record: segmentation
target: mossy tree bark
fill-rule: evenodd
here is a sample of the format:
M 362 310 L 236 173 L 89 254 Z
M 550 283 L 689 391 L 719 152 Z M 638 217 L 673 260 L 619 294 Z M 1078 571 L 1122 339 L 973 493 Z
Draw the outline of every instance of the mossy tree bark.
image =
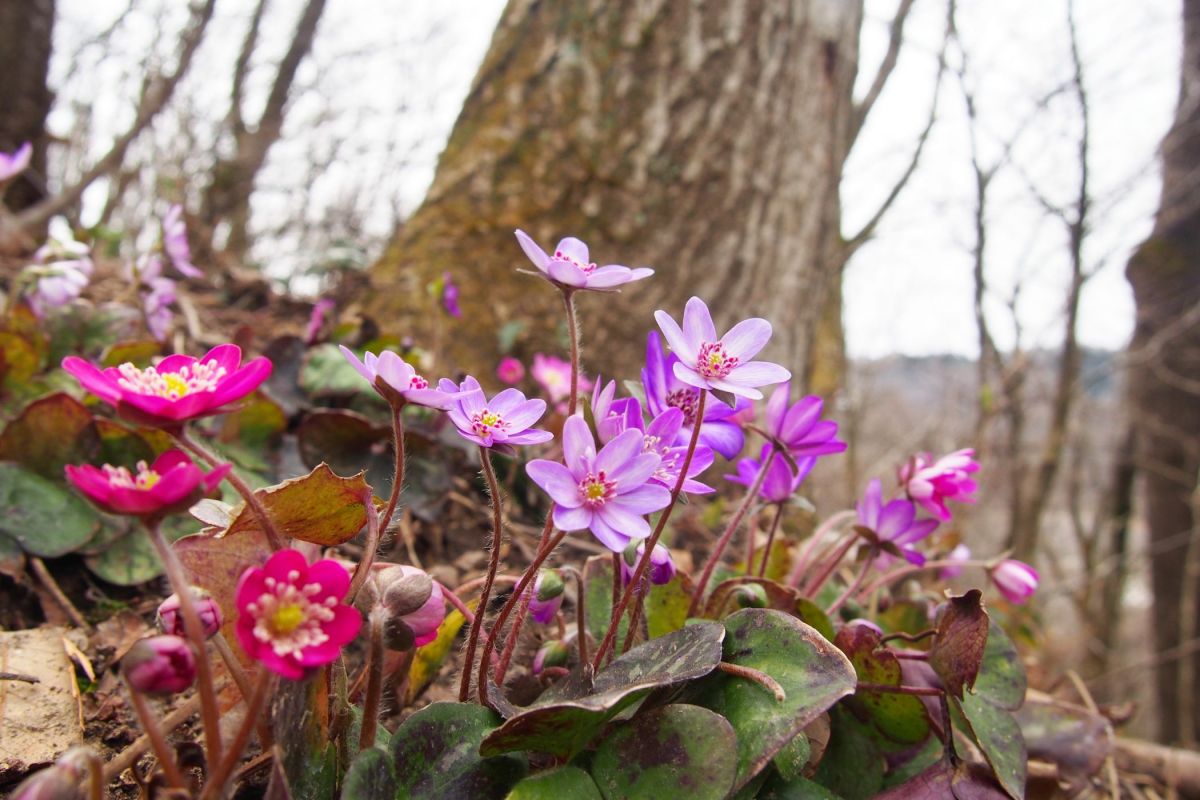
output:
M 655 267 L 655 277 L 626 287 L 620 295 L 580 297 L 587 371 L 629 375 L 639 362 L 655 307 L 678 313 L 693 293 L 708 301 L 720 325 L 749 316 L 767 317 L 777 330 L 767 355 L 786 364 L 803 380 L 814 363 L 819 328 L 829 329 L 830 296 L 839 293 L 846 248 L 841 236 L 839 187 L 843 164 L 861 121 L 853 100 L 862 12 L 861 0 L 780 0 L 765 3 L 620 0 L 510 1 L 446 148 L 425 202 L 400 230 L 372 274 L 375 289 L 365 307 L 386 328 L 428 337 L 438 312 L 425 287 L 447 270 L 458 284 L 465 322 L 441 343 L 454 366 L 489 373 L 500 355 L 496 331 L 507 322 L 525 322 L 515 348 L 518 355 L 562 349 L 561 303 L 552 289 L 515 269 L 530 268 L 512 234 L 520 227 L 549 249 L 565 234 L 588 242 L 594 262 Z
M 10 154 L 26 141 L 33 144 L 33 156 L 29 170 L 8 188 L 3 201 L 14 213 L 33 205 L 45 196 L 46 155 L 48 142 L 45 123 L 54 96 L 47 85 L 55 10 L 55 0 L 27 0 L 27 2 L 0 2 L 0 75 L 4 76 L 0 83 L 0 150 Z
M 1200 551 L 1195 505 L 1200 459 L 1200 183 L 1196 171 L 1200 161 L 1200 0 L 1184 0 L 1184 48 L 1180 97 L 1176 117 L 1162 145 L 1163 186 L 1154 229 L 1132 256 L 1125 271 L 1134 291 L 1137 319 L 1130 351 L 1130 397 L 1137 440 L 1136 465 L 1141 475 L 1143 512 L 1149 529 L 1153 611 L 1153 631 L 1160 738 L 1166 742 L 1196 742 L 1195 698 L 1200 697 L 1200 653 L 1193 652 L 1200 610 L 1200 575 L 1194 571 Z

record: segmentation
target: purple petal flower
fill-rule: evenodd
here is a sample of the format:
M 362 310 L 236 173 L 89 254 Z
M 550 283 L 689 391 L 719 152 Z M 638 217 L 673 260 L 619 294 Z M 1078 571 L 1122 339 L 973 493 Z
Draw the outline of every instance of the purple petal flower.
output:
M 757 387 L 787 381 L 791 376 L 789 371 L 774 363 L 749 360 L 761 350 L 770 339 L 772 331 L 770 323 L 763 319 L 753 318 L 739 322 L 723 336 L 718 338 L 708 307 L 699 297 L 691 297 L 685 307 L 682 327 L 663 310 L 655 311 L 655 318 L 670 347 L 681 360 L 672 366 L 675 376 L 684 383 L 701 389 L 718 390 L 753 399 L 759 399 L 763 396 Z
M 527 591 L 532 593 L 529 605 L 529 611 L 532 618 L 540 624 L 548 624 L 552 621 L 562 605 L 565 587 L 561 578 L 555 570 L 541 569 L 538 574 L 533 584 Z
M 448 271 L 443 273 L 441 300 L 444 310 L 450 315 L 455 318 L 461 318 L 462 313 L 458 303 L 459 289 L 456 283 L 452 279 L 451 275 Z
M 335 308 L 335 302 L 329 298 L 321 298 L 314 304 L 306 327 L 304 339 L 307 344 L 311 345 L 316 342 L 324 326 L 327 314 Z
M 1024 604 L 1037 590 L 1040 579 L 1038 572 L 1031 566 L 1023 562 L 1012 559 L 1005 559 L 993 568 L 990 573 L 992 580 L 996 587 L 1007 600 L 1015 604 Z
M 51 225 L 57 229 L 54 234 L 34 255 L 34 264 L 26 268 L 25 273 L 33 278 L 33 290 L 27 297 L 30 307 L 38 317 L 43 317 L 48 309 L 65 306 L 79 296 L 87 285 L 94 269 L 89 246 L 73 239 L 69 228 L 61 218 L 56 218 Z
M 814 394 L 802 398 L 794 404 L 789 405 L 790 381 L 782 384 L 775 390 L 765 408 L 765 422 L 767 432 L 782 443 L 794 457 L 817 456 L 842 452 L 847 449 L 846 443 L 836 438 L 838 427 L 836 422 L 820 419 L 824 402 Z
M 786 458 L 781 453 L 774 453 L 759 494 L 765 502 L 776 504 L 786 502 L 799 488 L 816 463 L 816 457 L 810 456 L 795 459 L 797 471 L 793 472 Z M 747 486 L 752 486 L 765 459 L 771 455 L 772 444 L 765 444 L 758 459 L 748 458 L 741 459 L 737 465 L 737 474 L 725 476 L 728 481 Z
M 32 155 L 32 146 L 31 142 L 25 142 L 15 151 L 11 154 L 0 152 L 0 183 L 7 181 L 24 171 L 30 163 Z
M 648 413 L 656 418 L 669 408 L 678 408 L 683 415 L 681 427 L 674 444 L 685 446 L 690 442 L 701 391 L 680 381 L 674 374 L 674 365 L 680 361 L 675 353 L 664 353 L 658 334 L 650 331 L 647 338 L 646 362 L 642 375 Z M 750 402 L 744 398 L 738 397 L 734 409 L 710 396 L 706 400 L 698 441 L 728 459 L 734 459 L 744 446 L 744 432 L 736 420 L 737 415 L 750 407 Z
M 650 582 L 655 585 L 663 585 L 670 582 L 676 573 L 676 569 L 669 550 L 661 544 L 656 544 L 651 552 L 650 563 L 648 570 Z M 627 585 L 632 578 L 637 565 L 645 553 L 645 543 L 641 542 L 634 548 L 632 543 L 625 549 L 620 560 L 622 585 Z
M 670 501 L 670 490 L 651 481 L 660 461 L 659 455 L 645 451 L 645 438 L 640 431 L 628 430 L 617 436 L 597 453 L 592 435 L 584 419 L 577 415 L 569 418 L 564 425 L 563 446 L 565 464 L 544 460 L 533 460 L 525 467 L 529 475 L 554 501 L 553 517 L 556 525 L 565 532 L 588 529 L 609 549 L 619 554 L 632 540 L 648 538 L 651 530 L 643 515 L 665 508 Z
M 923 565 L 926 558 L 914 547 L 917 543 L 928 537 L 939 524 L 937 519 L 916 519 L 916 505 L 905 499 L 896 499 L 884 504 L 882 500 L 882 485 L 878 479 L 873 479 L 869 484 L 863 498 L 857 505 L 859 524 L 873 531 L 881 540 L 890 542 L 900 549 L 906 560 L 915 565 Z M 884 569 L 894 560 L 889 554 L 880 554 L 876 561 L 877 568 Z
M 514 388 L 505 389 L 489 400 L 474 377 L 469 376 L 457 387 L 458 391 L 447 410 L 448 415 L 464 438 L 483 447 L 509 449 L 509 445 L 523 445 L 544 443 L 554 437 L 550 432 L 530 427 L 544 415 L 547 403 L 540 399 L 527 399 L 523 393 Z M 443 391 L 451 390 L 454 384 L 444 379 L 438 386 Z
M 457 392 L 456 388 L 446 391 L 440 387 L 436 389 L 430 388 L 429 382 L 417 373 L 413 367 L 392 351 L 384 351 L 377 356 L 367 350 L 362 361 L 345 346 L 339 346 L 344 357 L 372 386 L 386 400 L 390 402 L 397 397 L 404 402 L 447 411 L 453 404 L 453 395 Z
M 190 246 L 188 242 L 186 226 L 183 217 L 183 206 L 174 203 L 168 210 L 162 221 L 163 231 L 163 248 L 175 268 L 182 274 L 190 278 L 202 278 L 204 273 L 191 262 Z
M 967 503 L 974 503 L 977 483 L 969 476 L 980 469 L 980 464 L 973 459 L 974 450 L 969 448 L 953 452 L 934 461 L 929 453 L 922 453 L 914 456 L 900 469 L 899 478 L 910 499 L 918 503 L 928 512 L 943 521 L 951 520 L 951 514 L 945 503 L 950 500 Z
M 948 554 L 943 559 L 955 563 L 942 567 L 939 573 L 939 577 L 944 580 L 948 580 L 956 577 L 962 573 L 963 569 L 963 564 L 971 559 L 971 551 L 966 545 L 960 543 Z
M 558 403 L 568 398 L 570 393 L 571 366 L 569 362 L 555 356 L 535 353 L 530 372 L 533 378 L 546 393 L 552 403 Z M 581 393 L 593 389 L 593 382 L 581 372 L 578 377 L 578 389 Z
M 561 287 L 572 289 L 597 290 L 609 289 L 654 275 L 654 270 L 647 268 L 632 269 L 619 265 L 609 265 L 597 267 L 596 263 L 590 261 L 587 245 L 580 240 L 572 237 L 565 238 L 558 243 L 553 256 L 547 255 L 535 241 L 521 230 L 514 231 L 522 250 L 547 280 Z

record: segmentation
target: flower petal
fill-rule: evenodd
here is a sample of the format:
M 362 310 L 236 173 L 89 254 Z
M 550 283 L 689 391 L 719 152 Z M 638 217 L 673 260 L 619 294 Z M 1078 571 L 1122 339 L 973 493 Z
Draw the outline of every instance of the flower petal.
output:
M 74 356 L 69 356 L 62 361 L 62 368 L 76 378 L 85 389 L 106 402 L 115 405 L 121 397 L 122 393 L 116 381 L 116 370 L 102 372 L 96 366 L 81 358 Z
M 596 472 L 606 472 L 612 480 L 620 480 L 617 474 L 623 470 L 630 461 L 643 452 L 645 439 L 644 435 L 639 430 L 626 430 L 611 441 L 600 450 L 594 461 L 594 468 Z
M 595 269 L 587 278 L 587 287 L 592 288 L 607 288 L 625 284 L 633 280 L 631 269 L 618 265 L 608 265 Z
M 727 353 L 741 361 L 746 361 L 758 353 L 770 339 L 772 332 L 772 327 L 767 320 L 759 318 L 751 318 L 739 322 L 720 339 Z
M 591 432 L 586 423 L 581 416 L 575 415 L 565 421 L 563 431 L 563 453 L 566 464 L 573 476 L 578 480 L 582 480 L 591 469 L 592 463 L 596 456 L 595 445 Z
M 340 350 L 346 359 L 364 379 L 373 384 L 374 380 L 374 376 L 366 366 L 350 349 L 343 345 L 339 345 Z
M 640 515 L 628 509 L 621 502 L 619 497 L 606 503 L 596 512 L 598 517 L 606 524 L 628 539 L 637 538 L 643 539 L 648 537 L 651 532 L 648 522 Z
M 555 505 L 553 512 L 554 523 L 560 530 L 569 532 L 588 529 L 592 522 L 594 514 L 592 510 L 583 506 L 571 508 Z
M 694 296 L 686 302 L 683 318 L 683 323 L 682 327 L 685 339 L 698 350 L 702 343 L 712 343 L 717 341 L 717 335 L 710 311 L 704 301 Z M 682 360 L 690 362 L 696 360 L 680 354 Z
M 670 490 L 660 485 L 647 483 L 627 493 L 619 495 L 617 499 L 623 508 L 634 514 L 649 514 L 664 508 L 670 503 Z
M 589 528 L 593 535 L 607 548 L 613 552 L 620 553 L 627 547 L 630 541 L 629 537 L 615 529 L 607 523 L 597 514 L 593 514 Z
M 698 356 L 698 343 L 689 342 L 682 330 L 672 317 L 665 311 L 657 310 L 654 315 L 655 319 L 667 342 L 668 347 L 682 359 L 694 364 Z
M 549 257 L 535 241 L 521 230 L 515 230 L 516 237 L 524 253 L 537 268 L 544 273 L 547 272 L 547 266 L 550 260 Z
M 791 372 L 777 364 L 761 361 L 752 361 L 740 365 L 732 370 L 726 378 L 728 382 L 751 388 L 769 385 L 789 380 L 791 376 Z
M 559 241 L 556 247 L 556 258 L 560 253 L 565 257 L 584 265 L 589 264 L 589 251 L 587 245 L 580 239 L 573 237 L 566 237 Z
M 543 459 L 529 461 L 526 467 L 526 472 L 535 483 L 539 486 L 558 504 L 567 508 L 575 508 L 583 504 L 579 492 L 579 482 L 563 464 Z
M 553 280 L 569 286 L 583 288 L 587 283 L 587 276 L 579 266 L 572 262 L 559 259 L 552 259 L 548 265 L 548 274 Z

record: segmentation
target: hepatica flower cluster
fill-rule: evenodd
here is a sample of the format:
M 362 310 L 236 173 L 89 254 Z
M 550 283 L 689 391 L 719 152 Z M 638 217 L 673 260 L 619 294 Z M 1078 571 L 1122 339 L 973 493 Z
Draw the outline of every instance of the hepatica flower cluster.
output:
M 471 773 L 464 778 L 479 797 L 504 797 L 532 764 L 566 764 L 582 749 L 589 755 L 570 769 L 587 777 L 588 785 L 631 780 L 602 736 L 726 736 L 712 752 L 738 753 L 740 737 L 771 743 L 755 769 L 768 769 L 767 786 L 783 786 L 784 768 L 769 765 L 784 742 L 725 717 L 730 682 L 751 681 L 766 704 L 756 715 L 785 714 L 789 732 L 856 692 L 938 695 L 935 700 L 960 703 L 962 677 L 989 667 L 962 662 L 983 649 L 954 645 L 953 654 L 911 659 L 894 687 L 859 681 L 852 664 L 881 656 L 894 619 L 873 616 L 909 576 L 962 580 L 983 574 L 993 585 L 989 598 L 1018 606 L 1031 598 L 1040 583 L 1032 566 L 1004 557 L 976 560 L 960 539 L 970 526 L 960 510 L 976 500 L 981 465 L 965 450 L 911 455 L 888 482 L 871 476 L 853 508 L 812 523 L 803 501 L 813 477 L 848 448 L 822 397 L 794 393 L 790 370 L 769 358 L 773 326 L 750 309 L 722 309 L 734 324 L 719 330 L 705 300 L 655 311 L 638 383 L 584 376 L 579 354 L 535 353 L 529 366 L 509 355 L 487 375 L 431 379 L 421 374 L 435 363 L 403 353 L 338 344 L 343 359 L 362 380 L 355 407 L 392 422 L 390 491 L 378 493 L 362 475 L 338 475 L 325 463 L 305 476 L 255 490 L 239 474 L 231 458 L 215 454 L 225 415 L 249 407 L 274 370 L 265 356 L 245 359 L 239 346 L 222 344 L 197 357 L 183 354 L 108 367 L 69 355 L 61 365 L 97 403 L 96 414 L 131 430 L 148 429 L 155 455 L 128 463 L 68 464 L 64 477 L 102 513 L 127 516 L 141 525 L 161 560 L 173 593 L 156 614 L 161 635 L 142 640 L 125 656 L 121 673 L 140 717 L 151 731 L 157 724 L 142 695 L 195 691 L 206 749 L 218 753 L 223 743 L 215 671 L 218 656 L 246 708 L 234 753 L 210 762 L 209 780 L 227 781 L 239 755 L 256 735 L 269 752 L 267 720 L 289 703 L 312 703 L 306 718 L 328 726 L 318 737 L 347 758 L 345 796 L 377 800 L 368 786 L 388 785 L 387 799 L 409 792 L 420 778 L 389 766 L 386 779 L 373 774 L 382 756 L 375 739 L 441 673 L 451 672 L 459 703 L 441 703 L 411 715 L 390 740 L 399 764 L 411 746 L 430 748 L 430 760 L 442 757 L 440 741 L 484 764 L 501 753 L 522 767 Z M 479 475 L 455 479 L 454 500 L 460 506 L 475 497 L 490 513 L 469 513 L 456 536 L 479 534 L 479 559 L 428 569 L 381 559 L 380 553 L 431 552 L 411 537 L 405 467 L 463 463 Z M 570 321 L 575 302 L 619 303 L 652 269 L 597 263 L 579 239 L 564 237 L 550 252 L 523 232 L 515 233 L 522 252 L 560 294 Z M 168 265 L 185 278 L 203 276 L 192 260 L 181 208 L 173 205 L 164 217 L 161 246 L 138 274 L 144 295 L 160 292 L 157 306 L 142 308 L 150 331 L 165 340 L 175 287 Z M 557 700 L 528 705 L 506 696 L 523 672 L 533 692 L 573 673 L 572 701 L 606 716 L 593 733 L 538 734 L 541 714 L 554 718 Z M 71 301 L 89 274 L 83 253 L 60 247 L 57 278 L 40 277 L 40 310 Z M 705 687 L 686 696 L 698 704 L 649 711 L 628 704 L 631 674 L 665 697 L 695 678 Z M 789 663 L 813 665 L 818 683 L 794 685 L 794 670 L 740 662 L 762 635 Z M 364 465 L 384 452 L 370 418 L 322 408 L 317 414 L 354 420 Z M 319 301 L 305 341 L 328 348 L 339 342 L 332 305 Z M 151 736 L 163 782 L 186 793 L 181 765 L 162 737 Z M 172 544 L 161 527 L 168 516 L 190 513 L 208 527 Z M 884 702 L 855 706 L 855 724 L 889 730 Z M 459 288 L 447 273 L 430 302 L 461 315 Z M 271 702 L 281 682 L 312 680 L 322 691 L 290 694 L 284 703 Z M 673 713 L 707 716 L 681 733 L 658 726 Z M 931 612 L 917 638 L 932 636 L 932 654 L 946 634 Z M 734 759 L 721 778 L 731 795 L 754 775 L 740 776 Z M 423 444 L 406 454 L 407 425 L 420 424 Z M 952 599 L 984 612 L 977 594 Z M 491 708 L 484 733 L 474 702 Z M 0 161 L 0 181 L 20 160 Z M 704 769 L 726 769 L 716 754 Z

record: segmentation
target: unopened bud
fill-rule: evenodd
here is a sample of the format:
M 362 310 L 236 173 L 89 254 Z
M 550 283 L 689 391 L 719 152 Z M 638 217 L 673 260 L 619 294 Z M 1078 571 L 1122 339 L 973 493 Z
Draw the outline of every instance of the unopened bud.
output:
M 408 651 L 414 647 L 416 637 L 412 629 L 401 616 L 388 615 L 383 624 L 383 643 L 387 649 L 400 652 Z
M 196 676 L 195 656 L 187 641 L 177 636 L 163 635 L 138 640 L 121 660 L 121 668 L 126 681 L 133 690 L 148 694 L 171 694 L 181 692 L 192 685 Z
M 557 570 L 541 569 L 535 583 L 536 589 L 536 599 L 545 602 L 559 597 L 564 593 L 565 585 Z
M 663 585 L 670 582 L 675 575 L 676 569 L 668 549 L 660 544 L 656 544 L 652 551 L 648 571 L 650 582 L 655 585 Z M 645 551 L 645 542 L 636 540 L 630 543 L 622 554 L 621 564 L 622 582 L 627 583 L 631 580 L 637 565 Z
M 768 598 L 765 590 L 760 584 L 744 584 L 736 588 L 734 595 L 735 601 L 740 608 L 765 608 L 768 604 Z
M 564 584 L 557 571 L 542 568 L 529 591 L 533 592 L 529 604 L 529 613 L 534 620 L 541 624 L 547 624 L 552 621 L 560 609 L 563 599 Z
M 389 584 L 383 594 L 382 604 L 390 614 L 402 616 L 416 612 L 429 601 L 433 588 L 433 582 L 426 573 L 419 571 L 403 574 Z
M 205 638 L 210 638 L 220 631 L 223 621 L 223 616 L 219 604 L 205 591 L 197 587 L 190 587 L 192 602 L 203 626 Z M 179 595 L 173 593 L 161 603 L 156 614 L 156 623 L 162 633 L 175 636 L 186 637 L 186 631 Z
M 406 650 L 414 646 L 420 647 L 433 641 L 445 616 L 445 601 L 441 586 L 422 570 L 408 565 L 394 565 L 380 571 L 375 580 L 381 588 L 380 604 L 389 618 L 385 623 L 385 641 L 389 641 L 389 649 Z M 410 644 L 399 626 L 406 625 L 414 638 Z
M 32 774 L 19 784 L 9 796 L 9 800 L 76 800 L 82 796 L 80 777 L 75 775 L 68 769 L 56 764 Z
M 556 640 L 551 640 L 542 645 L 535 655 L 532 667 L 533 674 L 538 676 L 546 667 L 563 667 L 569 662 L 570 650 L 563 642 Z

